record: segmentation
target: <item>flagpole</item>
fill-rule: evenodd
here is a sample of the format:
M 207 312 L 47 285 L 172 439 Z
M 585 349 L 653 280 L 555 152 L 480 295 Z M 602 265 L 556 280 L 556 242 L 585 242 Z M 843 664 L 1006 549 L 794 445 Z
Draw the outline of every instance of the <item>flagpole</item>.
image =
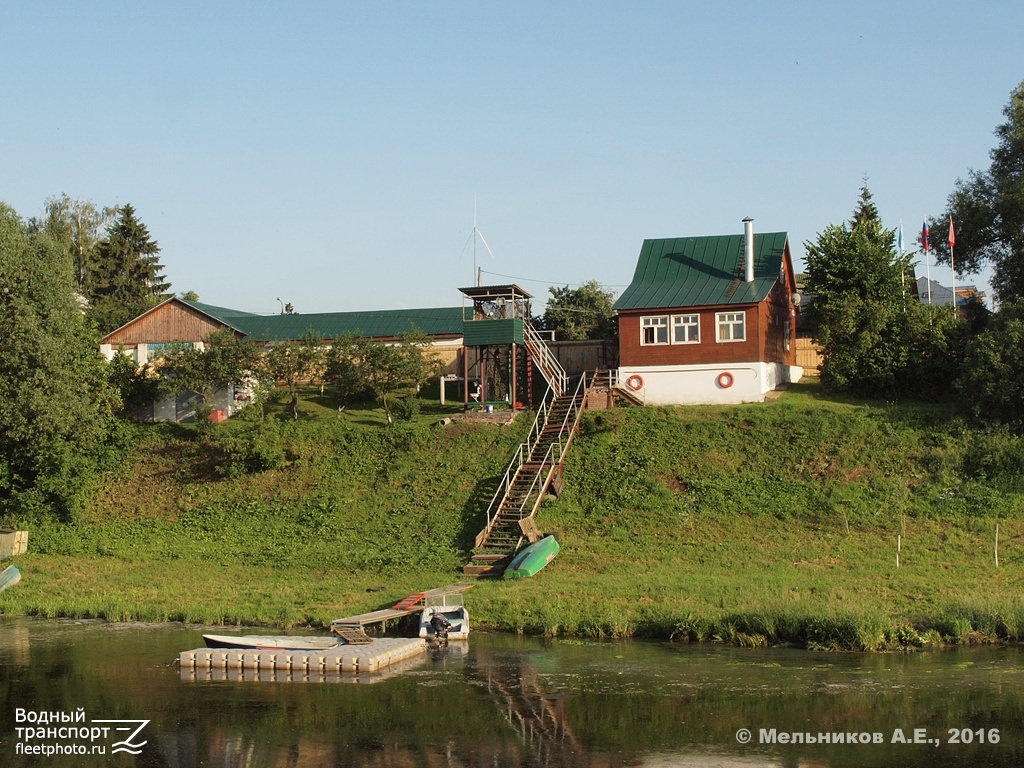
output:
M 949 220 L 949 228 L 948 241 L 950 249 L 950 260 L 952 272 L 952 291 L 953 311 L 955 317 L 957 313 L 957 298 L 955 286 L 955 265 L 954 258 L 955 232 L 952 218 L 950 215 Z
M 900 258 L 901 281 L 901 285 L 904 303 L 904 312 L 906 312 L 906 275 L 904 259 L 904 250 L 903 229 L 902 218 L 900 220 L 898 239 L 898 246 Z
M 930 306 L 932 303 L 932 292 L 933 294 L 932 283 L 930 273 L 930 263 L 928 237 L 929 233 L 926 220 L 922 228 L 922 243 L 924 248 L 926 259 L 926 271 L 928 287 L 928 302 Z

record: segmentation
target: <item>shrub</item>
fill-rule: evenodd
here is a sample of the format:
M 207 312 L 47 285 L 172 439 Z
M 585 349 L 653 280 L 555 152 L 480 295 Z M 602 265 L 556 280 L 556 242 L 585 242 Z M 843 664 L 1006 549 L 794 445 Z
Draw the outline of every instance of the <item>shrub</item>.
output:
M 221 439 L 219 444 L 224 454 L 224 459 L 217 469 L 218 474 L 225 477 L 233 477 L 282 468 L 286 462 L 285 453 L 281 446 L 281 433 L 276 421 L 272 419 L 260 423 L 236 437 Z
M 421 408 L 419 398 L 413 395 L 397 400 L 394 406 L 394 410 L 396 417 L 400 420 L 409 422 L 413 421 L 419 416 Z

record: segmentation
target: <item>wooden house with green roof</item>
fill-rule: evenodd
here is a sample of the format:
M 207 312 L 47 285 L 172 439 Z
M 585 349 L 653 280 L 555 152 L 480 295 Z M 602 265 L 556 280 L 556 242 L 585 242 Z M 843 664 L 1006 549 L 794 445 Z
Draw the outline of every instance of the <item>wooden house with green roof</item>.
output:
M 796 366 L 795 340 L 798 297 L 787 232 L 753 234 L 753 219 L 744 219 L 744 234 L 644 240 L 632 281 L 615 304 L 619 326 L 619 382 L 646 404 L 696 404 L 758 402 L 777 387 L 800 379 L 803 370 Z

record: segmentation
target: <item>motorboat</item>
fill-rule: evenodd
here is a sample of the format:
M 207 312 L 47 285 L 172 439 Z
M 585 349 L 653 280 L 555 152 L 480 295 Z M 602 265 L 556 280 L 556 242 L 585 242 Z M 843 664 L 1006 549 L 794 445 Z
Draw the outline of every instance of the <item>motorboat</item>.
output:
M 431 640 L 435 638 L 435 632 L 433 619 L 437 615 L 443 616 L 450 625 L 447 632 L 447 638 L 451 640 L 463 640 L 468 639 L 470 629 L 468 612 L 464 604 L 462 593 L 450 594 L 427 597 L 420 618 L 419 637 Z

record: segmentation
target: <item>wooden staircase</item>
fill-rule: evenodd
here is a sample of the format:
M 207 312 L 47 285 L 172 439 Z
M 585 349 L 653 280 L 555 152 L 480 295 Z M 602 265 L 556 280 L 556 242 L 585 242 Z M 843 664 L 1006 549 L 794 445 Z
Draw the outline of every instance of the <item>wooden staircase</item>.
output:
M 524 343 L 534 363 L 557 396 L 563 395 L 566 391 L 568 384 L 568 378 L 563 368 L 553 353 L 530 322 L 524 322 Z
M 612 407 L 614 403 L 621 401 L 632 405 L 645 406 L 645 399 L 641 393 L 632 389 L 625 383 L 619 380 L 618 372 L 614 370 L 602 370 L 595 373 L 593 383 L 590 390 L 591 395 L 587 405 L 588 409 L 594 409 L 604 407 Z
M 588 373 L 578 378 L 572 391 L 558 394 L 550 387 L 539 409 L 528 440 L 519 446 L 487 510 L 487 523 L 475 540 L 475 552 L 470 563 L 463 568 L 464 575 L 499 576 L 515 552 L 524 541 L 534 542 L 542 537 L 535 524 L 535 514 L 547 494 L 560 492 L 563 482 L 564 461 L 578 428 L 582 413 L 586 406 L 588 392 L 596 374 Z

